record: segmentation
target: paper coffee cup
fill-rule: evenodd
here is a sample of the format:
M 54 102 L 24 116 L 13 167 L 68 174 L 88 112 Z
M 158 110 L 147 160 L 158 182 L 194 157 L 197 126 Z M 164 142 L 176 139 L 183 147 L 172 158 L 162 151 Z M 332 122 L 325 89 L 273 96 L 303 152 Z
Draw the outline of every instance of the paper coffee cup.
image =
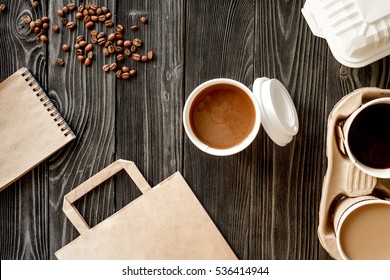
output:
M 390 167 L 386 168 L 379 168 L 373 167 L 361 162 L 357 157 L 352 150 L 351 146 L 351 142 L 354 136 L 350 135 L 351 127 L 355 124 L 358 117 L 371 108 L 373 110 L 372 106 L 384 104 L 390 104 L 390 98 L 386 97 L 387 98 L 379 98 L 368 102 L 352 113 L 348 118 L 345 123 L 343 127 L 344 135 L 344 144 L 348 156 L 354 165 L 362 171 L 374 177 L 383 178 L 390 178 Z M 370 143 L 370 136 L 366 137 L 362 136 L 359 140 L 366 144 L 364 149 L 368 152 L 378 144 L 374 142 Z M 390 119 L 383 119 L 383 125 L 389 127 L 385 127 L 390 135 Z M 383 139 L 383 141 L 386 145 L 386 150 L 390 150 L 390 143 L 389 139 Z M 383 156 L 383 154 L 380 150 L 375 152 L 380 156 Z M 376 122 L 372 123 L 373 127 L 374 126 Z M 377 141 L 377 139 L 374 140 Z
M 390 259 L 390 201 L 380 199 L 373 196 L 362 196 L 355 198 L 344 198 L 336 207 L 333 222 L 336 236 L 337 246 L 343 259 L 347 260 L 360 259 Z

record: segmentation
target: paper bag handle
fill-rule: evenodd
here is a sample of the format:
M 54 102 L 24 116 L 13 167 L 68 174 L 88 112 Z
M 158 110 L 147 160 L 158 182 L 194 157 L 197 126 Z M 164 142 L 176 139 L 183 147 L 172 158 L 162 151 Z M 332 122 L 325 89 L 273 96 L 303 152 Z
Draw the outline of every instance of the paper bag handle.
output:
M 124 169 L 126 171 L 133 181 L 143 194 L 151 189 L 150 186 L 136 166 L 133 162 L 119 159 L 84 182 L 67 194 L 65 195 L 64 200 L 63 207 L 63 211 L 70 221 L 78 231 L 81 234 L 89 230 L 90 228 L 81 215 L 77 209 L 73 204 L 76 201 L 93 189 L 120 171 Z

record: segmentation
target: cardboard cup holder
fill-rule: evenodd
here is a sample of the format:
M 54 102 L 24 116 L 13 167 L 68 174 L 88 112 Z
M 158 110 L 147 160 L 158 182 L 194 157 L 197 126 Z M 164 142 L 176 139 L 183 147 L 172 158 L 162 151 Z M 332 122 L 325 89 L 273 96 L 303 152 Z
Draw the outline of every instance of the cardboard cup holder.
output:
M 326 145 L 326 153 L 328 161 L 328 167 L 324 178 L 320 205 L 318 234 L 320 242 L 326 251 L 335 259 L 343 259 L 338 249 L 334 225 L 334 218 L 335 210 L 339 203 L 345 198 L 357 198 L 365 196 L 374 196 L 381 199 L 390 198 L 390 180 L 373 177 L 363 172 L 354 165 L 347 154 L 344 145 L 344 138 L 342 126 L 347 118 L 356 110 L 364 104 L 372 100 L 385 97 L 390 97 L 390 90 L 385 90 L 377 88 L 361 88 L 345 96 L 335 105 L 330 114 L 328 119 Z

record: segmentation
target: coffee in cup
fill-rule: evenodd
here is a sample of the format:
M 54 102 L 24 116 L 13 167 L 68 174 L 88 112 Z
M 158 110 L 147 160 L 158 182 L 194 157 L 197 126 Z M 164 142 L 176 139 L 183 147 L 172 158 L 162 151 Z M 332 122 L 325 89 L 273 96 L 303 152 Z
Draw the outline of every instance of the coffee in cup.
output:
M 256 79 L 253 87 L 255 93 L 238 81 L 220 78 L 205 82 L 193 90 L 185 104 L 183 112 L 184 128 L 190 140 L 201 150 L 213 155 L 223 156 L 235 154 L 250 145 L 255 138 L 260 128 L 260 120 L 268 134 L 276 144 L 283 146 L 290 142 L 298 130 L 298 121 L 295 107 L 287 91 L 281 83 L 274 79 L 262 78 Z

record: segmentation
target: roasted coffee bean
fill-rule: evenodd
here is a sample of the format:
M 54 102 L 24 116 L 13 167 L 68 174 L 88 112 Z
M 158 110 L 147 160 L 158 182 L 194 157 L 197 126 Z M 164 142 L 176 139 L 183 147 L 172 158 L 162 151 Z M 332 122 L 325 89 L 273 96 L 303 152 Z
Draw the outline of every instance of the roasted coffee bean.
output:
M 85 47 L 85 51 L 89 52 L 93 50 L 93 45 L 91 44 L 89 44 Z
M 61 58 L 57 58 L 56 62 L 57 62 L 58 65 L 63 66 L 65 63 L 63 59 Z
M 32 7 L 35 11 L 37 9 L 39 5 L 38 1 L 34 1 L 33 0 Z
M 68 29 L 72 30 L 76 27 L 76 23 L 74 22 L 68 22 L 66 26 Z
M 68 52 L 70 49 L 69 45 L 65 44 L 62 46 L 62 48 L 64 52 Z
M 104 22 L 106 19 L 105 15 L 99 15 L 98 19 L 100 22 Z
M 26 16 L 22 16 L 24 17 L 22 18 L 25 23 L 28 24 L 31 22 L 31 17 L 27 15 L 24 15 Z
M 130 49 L 132 51 L 130 52 L 135 52 L 137 49 L 137 47 L 133 45 L 132 45 Z
M 107 48 L 110 54 L 114 53 L 115 51 L 115 47 L 113 45 L 109 45 L 111 46 L 107 46 L 109 47 Z
M 127 49 L 124 50 L 124 54 L 127 56 L 130 56 L 131 54 L 131 53 L 130 49 L 125 48 Z
M 103 6 L 104 7 L 101 7 L 102 12 L 106 14 L 107 12 L 108 14 L 109 10 L 107 7 Z
M 77 20 L 78 19 L 82 19 L 83 18 L 83 14 L 79 12 L 77 12 L 75 16 Z
M 129 28 L 133 31 L 137 31 L 138 30 L 138 26 L 137 25 L 133 25 Z
M 131 47 L 132 43 L 130 40 L 126 40 L 125 42 L 124 40 L 124 47 L 128 48 Z
M 143 55 L 141 58 L 142 61 L 144 62 L 148 61 L 148 59 L 146 55 Z
M 87 55 L 88 59 L 90 59 L 92 61 L 94 57 L 94 53 L 91 51 L 89 51 Z
M 81 13 L 84 11 L 84 6 L 82 5 L 81 4 L 78 8 L 78 12 Z
M 100 21 L 99 20 L 98 16 L 94 15 L 92 16 L 91 17 L 91 21 L 96 22 Z
M 36 32 L 37 34 L 41 32 L 41 28 L 37 27 L 35 27 L 34 30 L 35 34 Z
M 87 45 L 88 44 L 87 41 L 83 40 L 79 42 L 79 44 L 81 48 L 85 48 Z
M 141 56 L 138 54 L 136 53 L 132 55 L 132 59 L 135 61 L 140 61 L 141 60 Z
M 118 53 L 122 53 L 123 51 L 122 47 L 118 46 L 115 47 L 115 52 Z
M 6 4 L 2 3 L 0 5 L 0 12 L 5 12 L 7 8 Z
M 43 29 L 47 30 L 49 28 L 49 24 L 47 23 L 43 23 L 42 26 Z
M 90 5 L 90 9 L 94 10 L 95 11 L 96 11 L 98 7 L 96 6 L 98 5 L 92 4 Z
M 62 10 L 64 13 L 65 14 L 69 13 L 69 9 L 65 6 L 61 8 L 63 9 Z
M 112 16 L 112 14 L 108 12 L 109 13 L 106 13 L 105 17 L 106 15 L 106 19 L 110 19 Z
M 119 61 L 119 62 L 124 60 L 124 56 L 122 54 L 118 54 L 116 57 L 116 60 Z
M 147 56 L 148 60 L 152 60 L 153 59 L 153 55 L 154 55 L 152 51 L 148 51 Z
M 84 62 L 84 65 L 88 67 L 92 65 L 92 60 L 90 58 L 86 58 Z
M 122 68 L 122 72 L 125 72 L 123 73 L 128 72 L 131 70 L 127 67 L 127 66 L 123 66 Z
M 78 43 L 76 44 L 75 44 L 74 48 L 77 50 L 81 48 L 80 44 Z
M 106 40 L 103 36 L 102 38 L 98 39 L 98 44 L 102 46 L 105 45 L 106 41 Z
M 99 41 L 98 40 L 96 36 L 91 36 L 91 41 L 94 45 L 95 44 Z
M 134 43 L 132 44 L 138 47 L 142 45 L 142 41 L 138 38 L 135 38 L 132 43 Z
M 90 9 L 91 3 L 87 3 L 85 6 L 85 9 L 88 10 Z
M 59 30 L 59 26 L 55 24 L 53 25 L 52 26 L 52 31 L 54 32 L 58 32 Z
M 41 42 L 46 44 L 48 41 L 48 40 L 47 36 L 43 35 L 42 34 L 39 38 Z
M 45 16 L 44 15 L 41 19 L 42 22 L 45 23 L 49 23 L 50 21 L 49 17 Z
M 109 52 L 107 48 L 103 48 L 103 51 L 102 52 L 104 56 L 109 56 L 110 53 Z
M 97 15 L 101 15 L 102 13 L 102 9 L 101 8 L 97 8 L 96 11 L 96 12 Z
M 148 19 L 146 17 L 142 17 L 141 16 L 140 21 L 142 24 L 147 24 L 148 23 Z
M 108 72 L 110 69 L 110 65 L 106 64 L 104 65 L 103 65 L 102 69 L 104 72 Z
M 105 32 L 100 32 L 97 36 L 98 39 L 102 38 L 106 36 Z
M 87 23 L 92 21 L 91 18 L 91 16 L 87 14 L 88 15 L 84 15 L 84 22 Z
M 89 13 L 87 9 L 84 9 L 86 10 L 82 10 L 84 11 L 82 12 L 84 17 L 89 15 Z
M 35 21 L 31 21 L 29 25 L 30 29 L 34 30 L 36 27 Z
M 127 80 L 130 78 L 130 75 L 127 71 L 126 73 L 122 73 L 122 79 Z
M 99 33 L 95 30 L 92 30 L 91 32 L 91 36 L 97 36 L 98 34 Z
M 63 18 L 62 17 L 61 22 L 65 27 L 67 25 L 68 21 L 67 19 Z
M 91 16 L 94 15 L 96 15 L 96 12 L 94 10 L 90 9 L 89 8 L 88 12 Z
M 82 55 L 78 55 L 77 58 L 77 60 L 81 62 L 82 63 L 84 63 L 85 59 L 86 58 Z
M 107 48 L 108 47 L 111 45 L 112 45 L 112 43 L 108 41 L 107 41 L 104 46 L 105 47 Z
M 130 76 L 135 76 L 136 74 L 136 70 L 133 69 L 129 71 Z
M 116 33 L 115 35 L 117 40 L 124 40 L 124 38 L 122 34 L 120 33 Z
M 109 34 L 108 39 L 110 41 L 114 41 L 116 38 L 114 33 L 110 33 L 112 34 Z
M 124 30 L 124 27 L 123 26 L 119 24 L 119 25 L 116 26 L 116 31 L 121 32 L 125 31 Z
M 94 22 L 90 21 L 91 22 L 87 22 L 85 26 L 87 29 L 92 29 L 94 26 Z
M 83 50 L 79 48 L 79 49 L 76 50 L 76 55 L 83 55 Z
M 37 35 L 37 37 L 39 37 L 43 35 L 44 35 L 44 30 L 41 29 Z
M 112 63 L 110 66 L 110 70 L 113 71 L 117 70 L 117 64 L 116 63 Z
M 77 44 L 78 43 L 82 41 L 85 41 L 84 37 L 82 35 L 78 35 L 76 39 Z
M 61 17 L 65 16 L 64 15 L 64 12 L 60 9 L 58 10 L 57 11 L 57 15 Z
M 121 78 L 122 76 L 122 72 L 123 71 L 119 70 L 116 72 L 116 76 L 117 78 Z
M 76 7 L 77 6 L 73 3 L 69 3 L 67 6 L 68 10 L 71 11 L 75 9 Z
M 36 26 L 41 27 L 42 25 L 42 20 L 40 19 L 36 19 L 35 22 Z
M 117 46 L 122 46 L 124 42 L 122 41 L 124 40 L 117 40 L 117 43 L 116 41 Z
M 105 22 L 105 26 L 110 27 L 114 26 L 113 25 L 113 22 L 110 20 L 106 20 Z M 106 17 L 107 19 L 107 16 Z

